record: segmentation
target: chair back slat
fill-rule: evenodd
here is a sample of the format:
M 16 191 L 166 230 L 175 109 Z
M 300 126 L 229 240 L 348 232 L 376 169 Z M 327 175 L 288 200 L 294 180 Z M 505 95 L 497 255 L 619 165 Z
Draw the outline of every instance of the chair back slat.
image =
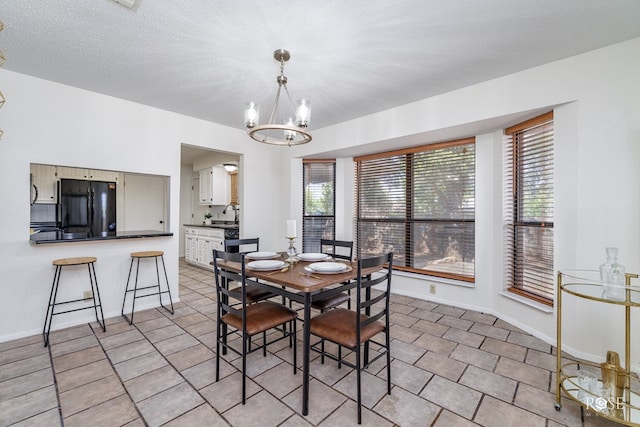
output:
M 362 308 L 366 308 L 372 306 L 385 299 L 386 297 L 385 293 L 381 293 L 381 294 L 372 297 L 368 300 L 362 302 Z
M 231 248 L 238 248 L 238 252 L 243 253 L 255 252 L 259 251 L 259 238 L 244 238 L 242 239 L 228 239 L 224 241 L 224 248 L 225 252 L 231 252 Z
M 356 300 L 356 310 L 360 315 L 356 316 L 356 326 L 357 342 L 360 342 L 360 332 L 363 328 L 372 323 L 383 319 L 387 333 L 389 328 L 389 303 L 391 280 L 393 253 L 388 253 L 379 256 L 368 258 L 363 258 L 358 261 L 358 268 Z M 379 294 L 372 295 L 372 287 L 384 283 L 384 287 Z M 372 268 L 380 268 L 378 272 L 364 276 L 362 272 Z
M 329 255 L 333 256 L 334 258 L 347 260 L 351 261 L 353 253 L 353 241 L 347 241 L 327 239 L 320 239 L 320 252 Z

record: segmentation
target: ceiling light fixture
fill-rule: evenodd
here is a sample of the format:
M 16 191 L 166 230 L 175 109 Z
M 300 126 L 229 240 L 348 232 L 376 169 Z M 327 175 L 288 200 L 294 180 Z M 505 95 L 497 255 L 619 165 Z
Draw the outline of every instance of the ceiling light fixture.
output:
M 238 166 L 236 164 L 232 163 L 224 163 L 223 165 L 224 169 L 228 172 L 234 172 L 238 170 Z
M 309 99 L 299 99 L 296 107 L 292 101 L 287 88 L 287 78 L 284 74 L 284 65 L 290 58 L 290 52 L 284 49 L 279 49 L 274 52 L 274 59 L 280 63 L 280 75 L 277 77 L 278 89 L 271 112 L 268 123 L 264 125 L 258 125 L 259 115 L 259 107 L 257 103 L 253 102 L 248 102 L 245 107 L 244 116 L 244 120 L 250 137 L 256 141 L 276 145 L 286 145 L 290 146 L 304 144 L 312 140 L 312 136 L 307 129 L 310 121 L 311 105 Z M 276 123 L 278 106 L 280 95 L 283 88 L 287 96 L 291 108 L 291 112 L 295 115 L 295 122 L 293 116 L 288 116 L 283 119 L 284 124 L 280 124 Z

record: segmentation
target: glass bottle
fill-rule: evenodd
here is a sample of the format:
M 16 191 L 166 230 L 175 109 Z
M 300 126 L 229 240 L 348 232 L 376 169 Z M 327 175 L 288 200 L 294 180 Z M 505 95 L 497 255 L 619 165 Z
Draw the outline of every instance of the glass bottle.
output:
M 603 287 L 603 298 L 614 300 L 624 300 L 625 294 L 625 268 L 617 262 L 618 252 L 618 248 L 610 247 L 606 247 L 606 253 L 607 257 L 606 262 L 599 267 L 601 283 Z

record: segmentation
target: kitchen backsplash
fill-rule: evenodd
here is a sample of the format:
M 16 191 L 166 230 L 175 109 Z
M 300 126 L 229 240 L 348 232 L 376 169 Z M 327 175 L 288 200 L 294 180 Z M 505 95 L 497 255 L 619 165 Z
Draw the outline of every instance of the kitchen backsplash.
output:
M 233 209 L 228 209 L 226 214 L 222 213 L 224 206 L 205 206 L 195 205 L 193 208 L 194 216 L 192 219 L 191 224 L 202 224 L 205 219 L 204 217 L 205 213 L 210 212 L 212 215 L 212 221 L 234 221 L 235 215 Z
M 31 222 L 56 222 L 56 211 L 57 205 L 53 204 L 35 204 L 31 206 Z

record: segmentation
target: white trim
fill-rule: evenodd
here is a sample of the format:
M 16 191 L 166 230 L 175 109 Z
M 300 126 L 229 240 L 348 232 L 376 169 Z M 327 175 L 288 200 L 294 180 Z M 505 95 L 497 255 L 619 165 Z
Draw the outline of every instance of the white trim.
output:
M 395 275 L 407 277 L 414 279 L 427 281 L 436 283 L 441 284 L 458 286 L 468 288 L 475 288 L 475 282 L 467 282 L 451 279 L 443 278 L 435 276 L 404 271 L 398 270 L 394 270 L 392 274 Z M 416 298 L 421 298 L 420 296 L 416 296 Z
M 530 299 L 511 292 L 505 291 L 501 291 L 498 295 L 511 299 L 515 301 L 523 304 L 547 314 L 553 314 L 554 312 L 553 308 Z

